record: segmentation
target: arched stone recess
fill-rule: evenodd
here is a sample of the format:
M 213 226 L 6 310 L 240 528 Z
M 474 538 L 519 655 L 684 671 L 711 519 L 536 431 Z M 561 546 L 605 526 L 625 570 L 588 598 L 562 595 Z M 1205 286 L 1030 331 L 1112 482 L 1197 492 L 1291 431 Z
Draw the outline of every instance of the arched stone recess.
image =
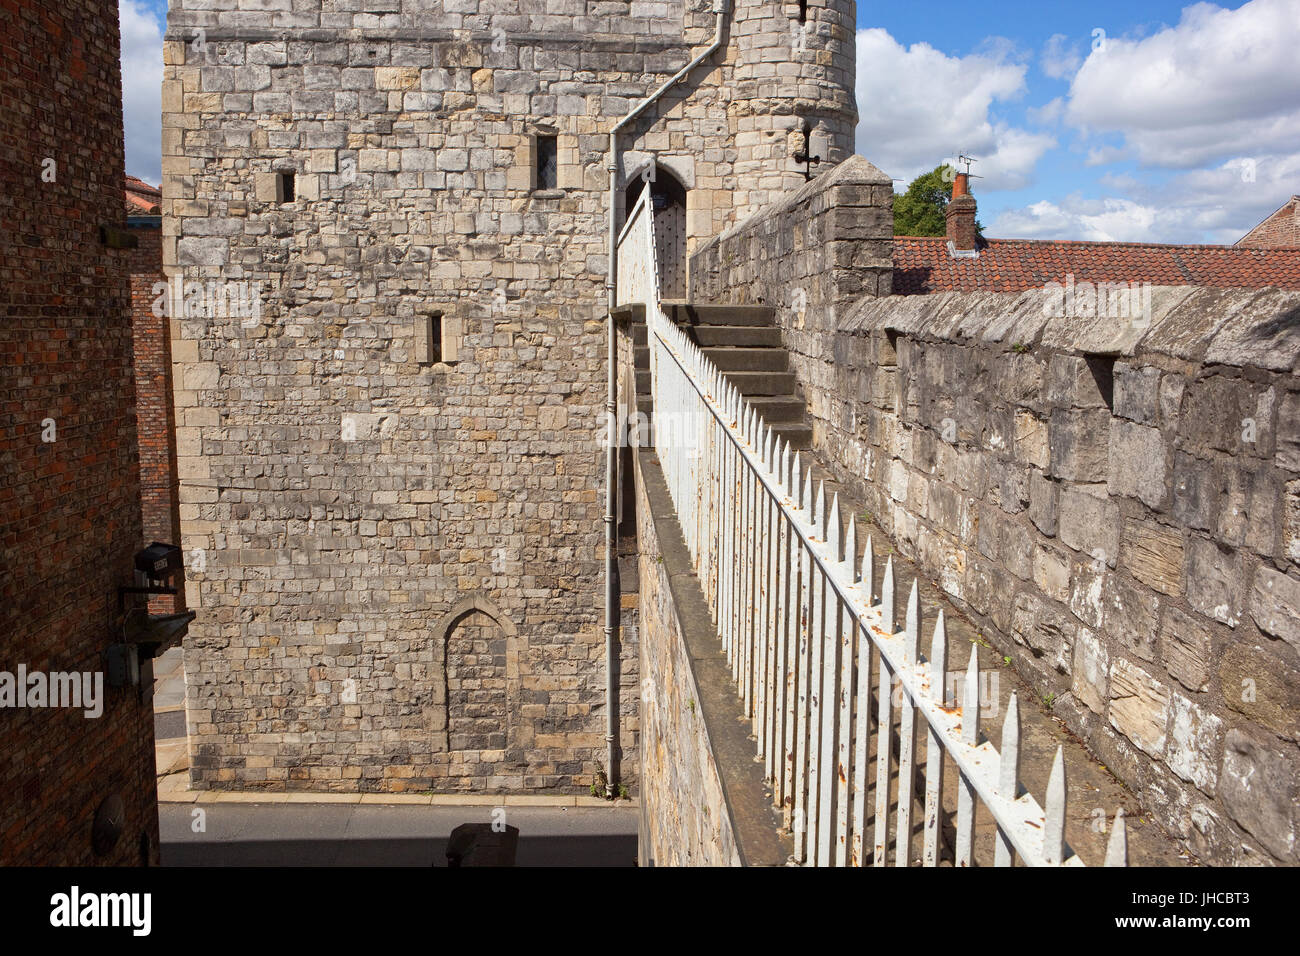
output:
M 457 602 L 437 624 L 434 635 L 435 672 L 442 672 L 442 711 L 435 723 L 435 749 L 461 755 L 465 762 L 488 765 L 506 762 L 506 751 L 515 744 L 516 705 L 519 686 L 517 628 L 506 614 L 485 596 L 475 595 Z M 468 771 L 469 774 L 492 773 L 489 765 Z

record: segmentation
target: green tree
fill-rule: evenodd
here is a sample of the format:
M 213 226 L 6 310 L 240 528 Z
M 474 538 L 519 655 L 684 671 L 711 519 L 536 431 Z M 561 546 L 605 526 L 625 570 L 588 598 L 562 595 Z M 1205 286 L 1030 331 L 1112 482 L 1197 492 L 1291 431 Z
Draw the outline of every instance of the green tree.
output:
M 945 209 L 951 198 L 953 172 L 945 163 L 916 177 L 903 194 L 894 194 L 894 234 L 900 236 L 932 236 L 941 237 L 946 235 Z M 982 239 L 982 226 L 977 220 L 976 227 L 977 235 Z

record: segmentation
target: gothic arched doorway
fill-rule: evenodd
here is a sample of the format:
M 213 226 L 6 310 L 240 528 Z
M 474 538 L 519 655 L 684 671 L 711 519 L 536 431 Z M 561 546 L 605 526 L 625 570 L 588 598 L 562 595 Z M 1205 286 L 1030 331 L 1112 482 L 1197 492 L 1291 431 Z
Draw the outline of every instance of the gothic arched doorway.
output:
M 496 762 L 511 744 L 513 683 L 517 678 L 517 664 L 512 658 L 512 642 L 516 635 L 514 625 L 490 602 L 480 597 L 460 601 L 445 617 L 436 632 L 435 657 L 441 657 L 443 676 L 443 717 L 440 749 L 456 752 L 479 751 L 479 755 L 470 759 L 481 764 L 487 759 L 485 752 L 499 752 L 490 761 Z
M 686 189 L 674 175 L 661 166 L 655 165 L 650 183 L 657 249 L 656 248 L 661 298 L 672 300 L 683 300 L 687 297 L 686 282 L 686 237 L 687 233 L 686 210 Z M 628 185 L 625 194 L 625 210 L 630 210 L 639 197 L 646 184 L 646 177 L 638 173 Z

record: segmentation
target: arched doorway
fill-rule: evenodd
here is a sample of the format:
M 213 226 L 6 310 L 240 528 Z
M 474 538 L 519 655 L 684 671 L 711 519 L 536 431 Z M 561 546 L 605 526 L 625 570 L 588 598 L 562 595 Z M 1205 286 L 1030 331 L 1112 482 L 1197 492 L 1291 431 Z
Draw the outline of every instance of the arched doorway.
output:
M 661 298 L 681 300 L 686 299 L 686 252 L 687 246 L 686 189 L 674 175 L 661 166 L 655 165 L 650 183 L 657 249 L 657 260 Z M 625 191 L 625 210 L 630 210 L 639 197 L 646 184 L 646 176 L 639 174 L 632 178 Z
M 511 681 L 517 679 L 515 663 L 511 658 L 511 642 L 517 633 L 513 624 L 490 602 L 481 597 L 459 601 L 444 618 L 438 630 L 435 652 L 441 651 L 444 681 L 445 727 L 442 748 L 455 752 L 476 751 L 504 752 L 511 744 Z M 470 758 L 476 762 L 501 760 L 499 755 L 490 759 L 483 756 Z

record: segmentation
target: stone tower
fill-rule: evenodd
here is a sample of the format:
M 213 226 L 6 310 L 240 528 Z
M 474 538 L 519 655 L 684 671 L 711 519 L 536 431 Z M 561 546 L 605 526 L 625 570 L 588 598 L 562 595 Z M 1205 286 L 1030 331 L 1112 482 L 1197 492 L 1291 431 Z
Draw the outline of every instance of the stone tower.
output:
M 734 174 L 734 214 L 737 221 L 756 211 L 777 196 L 800 186 L 808 175 L 815 176 L 853 153 L 857 113 L 854 96 L 856 10 L 855 0 L 737 0 L 731 26 L 735 78 L 728 112 L 737 155 Z M 800 155 L 820 157 L 820 163 L 799 160 Z
M 717 0 L 520 0 L 301 0 L 173 0 L 169 12 L 163 90 L 163 268 L 185 293 L 172 315 L 180 511 L 189 607 L 198 613 L 185 654 L 192 784 L 202 789 L 584 791 L 604 769 L 606 698 L 602 628 L 603 454 L 609 131 L 714 39 Z M 676 180 L 684 252 L 803 179 L 789 134 L 806 118 L 819 132 L 812 149 L 832 162 L 852 152 L 853 2 L 731 0 L 719 48 L 620 136 L 618 204 L 647 167 Z M 638 649 L 631 626 L 623 632 L 617 708 L 624 781 L 635 790 Z

